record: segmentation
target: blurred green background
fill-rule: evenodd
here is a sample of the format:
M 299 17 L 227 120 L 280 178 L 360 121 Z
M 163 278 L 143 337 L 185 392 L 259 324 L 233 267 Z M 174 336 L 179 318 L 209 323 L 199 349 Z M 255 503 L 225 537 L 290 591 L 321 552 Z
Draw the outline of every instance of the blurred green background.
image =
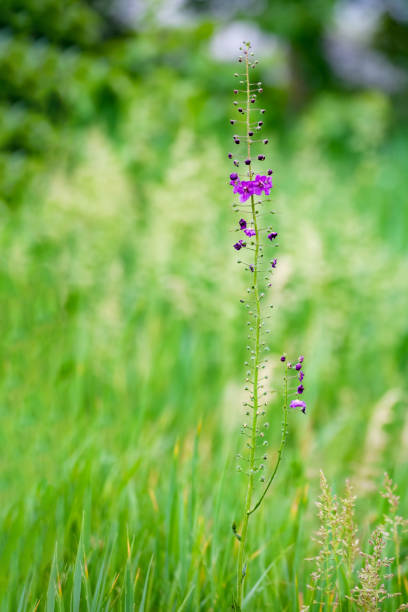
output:
M 3 0 L 0 6 L 0 284 L 1 288 L 0 487 L 0 610 L 60 609 L 224 610 L 231 604 L 236 550 L 230 524 L 240 517 L 246 480 L 235 472 L 234 454 L 239 448 L 247 322 L 238 301 L 246 289 L 246 275 L 236 266 L 230 231 L 235 221 L 228 184 L 234 62 L 242 40 L 250 39 L 260 61 L 255 77 L 264 83 L 265 131 L 269 136 L 268 158 L 274 171 L 273 199 L 281 238 L 273 304 L 270 375 L 279 386 L 278 358 L 282 351 L 305 355 L 307 415 L 291 414 L 289 446 L 281 473 L 265 505 L 251 527 L 250 542 L 255 555 L 248 577 L 249 589 L 272 560 L 276 560 L 247 609 L 296 610 L 303 600 L 309 569 L 303 558 L 311 555 L 318 473 L 321 468 L 338 490 L 349 476 L 360 499 L 357 509 L 363 535 L 381 515 L 383 502 L 374 491 L 386 469 L 399 485 L 402 510 L 408 517 L 408 430 L 406 394 L 408 363 L 408 170 L 408 6 L 404 0 L 169 1 Z M 271 409 L 271 449 L 279 444 L 279 402 Z

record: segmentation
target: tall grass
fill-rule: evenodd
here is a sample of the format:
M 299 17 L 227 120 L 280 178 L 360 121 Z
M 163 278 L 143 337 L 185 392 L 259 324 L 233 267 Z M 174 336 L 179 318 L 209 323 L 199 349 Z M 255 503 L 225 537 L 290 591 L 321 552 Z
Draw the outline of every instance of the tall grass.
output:
M 244 318 L 237 305 L 241 291 L 230 252 L 228 199 L 223 200 L 219 188 L 228 170 L 216 139 L 202 148 L 191 131 L 182 130 L 168 152 L 163 179 L 134 185 L 121 159 L 98 132 L 91 134 L 76 169 L 51 176 L 46 197 L 12 214 L 2 211 L 0 281 L 2 295 L 1 344 L 0 598 L 2 611 L 31 610 L 218 610 L 230 607 L 237 547 L 230 531 L 240 483 L 232 477 L 234 450 L 228 443 L 239 423 L 230 407 L 239 403 Z M 290 350 L 301 345 L 308 358 L 309 419 L 293 423 L 282 477 L 276 482 L 274 503 L 259 512 L 253 527 L 259 547 L 252 555 L 245 605 L 252 610 L 296 610 L 304 603 L 312 568 L 303 560 L 316 554 L 311 538 L 319 470 L 322 465 L 331 483 L 349 476 L 358 484 L 356 514 L 366 541 L 370 525 L 383 515 L 383 501 L 372 492 L 385 468 L 399 485 L 401 515 L 408 515 L 406 460 L 408 430 L 405 401 L 408 338 L 406 281 L 408 268 L 405 240 L 408 228 L 407 181 L 402 153 L 407 137 L 401 133 L 388 140 L 353 121 L 358 108 L 340 120 L 351 142 L 342 151 L 337 134 L 331 135 L 321 108 L 310 110 L 285 144 L 273 142 L 276 177 L 276 207 L 285 211 L 279 222 L 284 238 L 278 301 L 273 346 Z M 382 100 L 361 99 L 361 122 L 369 110 L 381 122 L 384 112 Z M 406 602 L 406 542 L 402 539 L 400 581 Z M 384 609 L 396 609 L 397 600 L 385 600 Z M 269 423 L 279 428 L 278 410 Z

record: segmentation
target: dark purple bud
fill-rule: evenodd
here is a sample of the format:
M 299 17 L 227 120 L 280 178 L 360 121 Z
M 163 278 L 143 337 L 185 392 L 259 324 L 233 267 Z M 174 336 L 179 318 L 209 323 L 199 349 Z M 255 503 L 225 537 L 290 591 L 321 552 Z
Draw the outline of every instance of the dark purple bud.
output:
M 280 359 L 281 362 L 285 362 L 286 360 L 286 358 L 283 354 L 280 358 Z
M 238 174 L 235 172 L 234 172 L 230 174 L 230 178 L 233 182 L 234 181 L 238 179 Z
M 234 166 L 238 167 L 239 166 L 239 162 L 238 160 L 234 160 L 233 162 Z
M 265 113 L 265 109 L 260 109 L 260 113 L 264 114 Z
M 241 107 L 239 107 L 238 110 L 238 112 L 242 113 L 243 112 L 243 108 Z
M 253 136 L 254 132 L 253 131 L 249 131 L 248 134 L 249 136 Z
M 263 121 L 259 121 L 258 124 L 258 126 L 262 126 L 263 125 Z
M 234 140 L 235 144 L 239 144 L 240 142 L 241 141 L 237 138 L 235 139 Z
M 255 103 L 256 99 L 255 101 L 255 98 L 253 98 L 249 101 L 252 103 Z
M 304 386 L 302 384 L 298 386 L 297 391 L 298 394 L 302 394 L 304 390 Z
M 246 159 L 245 162 L 246 165 L 250 165 L 251 164 L 251 160 L 250 159 Z
M 249 268 L 251 272 L 254 272 L 254 266 L 253 265 L 249 265 Z
M 242 58 L 240 57 L 238 60 L 238 62 L 242 62 Z
M 232 159 L 232 153 L 228 153 L 228 158 L 231 159 Z
M 246 244 L 243 240 L 239 240 L 238 242 L 233 245 L 234 249 L 236 249 L 238 251 L 242 248 L 246 246 Z
M 302 364 L 301 363 L 297 363 L 295 366 L 295 368 L 297 371 L 301 370 L 302 366 Z
M 299 380 L 301 383 L 304 377 L 304 373 L 305 372 L 301 371 L 299 373 Z
M 236 94 L 238 94 L 238 90 L 234 89 L 233 93 Z
M 302 356 L 299 356 L 298 362 L 301 363 L 303 363 L 304 359 L 304 356 L 300 355 Z
M 260 87 L 258 90 L 259 93 L 262 93 L 263 91 L 262 87 L 261 89 Z
M 240 229 L 242 230 L 246 229 L 247 225 L 246 221 L 242 218 L 239 221 Z
M 268 139 L 264 139 L 263 142 L 265 145 L 268 144 L 269 140 L 268 142 Z
M 277 259 L 275 257 L 271 263 L 272 268 L 276 268 L 277 263 Z
M 230 121 L 231 126 L 232 124 L 233 126 L 236 122 L 236 120 L 232 119 Z
M 258 156 L 258 160 L 262 161 L 265 160 L 265 155 L 259 154 Z
M 268 169 L 267 173 L 269 176 L 273 174 L 273 170 L 272 169 Z
M 277 237 L 278 233 L 276 232 L 272 232 L 267 236 L 271 241 L 273 240 Z

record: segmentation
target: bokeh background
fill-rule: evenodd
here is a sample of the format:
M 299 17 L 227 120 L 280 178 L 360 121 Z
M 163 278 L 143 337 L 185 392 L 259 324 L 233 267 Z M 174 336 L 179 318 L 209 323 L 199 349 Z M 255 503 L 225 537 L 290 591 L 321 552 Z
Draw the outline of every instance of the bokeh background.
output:
M 0 360 L 0 610 L 43 610 L 55 600 L 60 609 L 131 609 L 135 601 L 140 610 L 228 609 L 234 582 L 235 545 L 230 526 L 240 515 L 246 480 L 235 472 L 243 391 L 246 321 L 239 302 L 248 282 L 231 249 L 234 218 L 228 184 L 233 78 L 239 44 L 249 38 L 260 61 L 255 77 L 264 82 L 265 130 L 269 137 L 268 158 L 274 171 L 274 202 L 281 239 L 273 302 L 270 374 L 279 387 L 278 358 L 282 351 L 305 355 L 307 415 L 291 414 L 289 447 L 280 476 L 252 528 L 254 564 L 260 571 L 277 560 L 252 600 L 253 609 L 297 609 L 305 588 L 320 468 L 339 491 L 349 476 L 359 497 L 357 510 L 363 533 L 380 514 L 383 502 L 375 491 L 386 469 L 399 485 L 402 511 L 408 515 L 408 430 L 406 393 L 408 366 L 408 167 L 408 4 L 403 0 L 145 0 L 2 0 L 0 7 L 0 285 L 2 298 Z M 271 411 L 270 446 L 278 445 L 280 419 L 278 402 Z

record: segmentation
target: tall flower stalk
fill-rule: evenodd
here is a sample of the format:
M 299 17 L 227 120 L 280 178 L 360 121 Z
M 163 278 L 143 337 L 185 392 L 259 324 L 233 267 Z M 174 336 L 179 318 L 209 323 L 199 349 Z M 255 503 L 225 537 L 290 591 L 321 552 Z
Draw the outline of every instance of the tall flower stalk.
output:
M 260 137 L 265 109 L 257 107 L 257 98 L 262 92 L 262 82 L 250 82 L 250 71 L 256 67 L 257 61 L 252 61 L 251 44 L 247 42 L 239 49 L 243 52 L 238 61 L 245 67 L 244 72 L 235 74 L 241 86 L 233 91 L 236 98 L 233 103 L 240 117 L 229 122 L 240 126 L 246 133 L 233 135 L 234 144 L 245 146 L 245 157 L 233 159 L 232 153 L 227 154 L 236 169 L 230 174 L 230 183 L 233 187 L 233 193 L 239 195 L 239 202 L 233 202 L 233 210 L 241 216 L 236 231 L 245 234 L 232 246 L 251 261 L 238 260 L 251 275 L 251 280 L 247 300 L 240 300 L 248 310 L 249 342 L 247 348 L 250 357 L 245 363 L 247 368 L 246 389 L 249 394 L 249 401 L 244 402 L 245 415 L 249 420 L 242 425 L 241 432 L 246 440 L 245 453 L 238 455 L 238 471 L 244 472 L 248 478 L 240 534 L 234 522 L 233 531 L 239 542 L 236 595 L 234 606 L 236 610 L 242 610 L 244 586 L 247 570 L 247 542 L 249 519 L 260 506 L 278 471 L 287 439 L 288 407 L 306 412 L 306 403 L 298 398 L 303 392 L 303 356 L 294 366 L 282 356 L 281 361 L 284 366 L 284 382 L 281 439 L 274 465 L 267 476 L 268 470 L 264 468 L 268 458 L 266 451 L 268 444 L 265 436 L 268 423 L 262 420 L 268 407 L 266 384 L 267 375 L 262 376 L 267 362 L 262 353 L 269 350 L 262 333 L 268 334 L 269 330 L 264 329 L 266 318 L 263 312 L 262 304 L 266 289 L 272 286 L 272 274 L 277 266 L 277 258 L 271 258 L 265 268 L 263 235 L 271 246 L 276 247 L 278 234 L 271 225 L 265 224 L 265 217 L 274 212 L 264 210 L 272 188 L 272 169 L 258 173 L 254 169 L 255 163 L 263 163 L 267 157 L 262 153 L 257 154 L 254 164 L 253 147 L 268 145 L 268 139 Z M 293 379 L 296 383 L 295 398 L 288 404 L 293 388 Z M 262 491 L 257 490 L 258 483 L 262 483 Z

